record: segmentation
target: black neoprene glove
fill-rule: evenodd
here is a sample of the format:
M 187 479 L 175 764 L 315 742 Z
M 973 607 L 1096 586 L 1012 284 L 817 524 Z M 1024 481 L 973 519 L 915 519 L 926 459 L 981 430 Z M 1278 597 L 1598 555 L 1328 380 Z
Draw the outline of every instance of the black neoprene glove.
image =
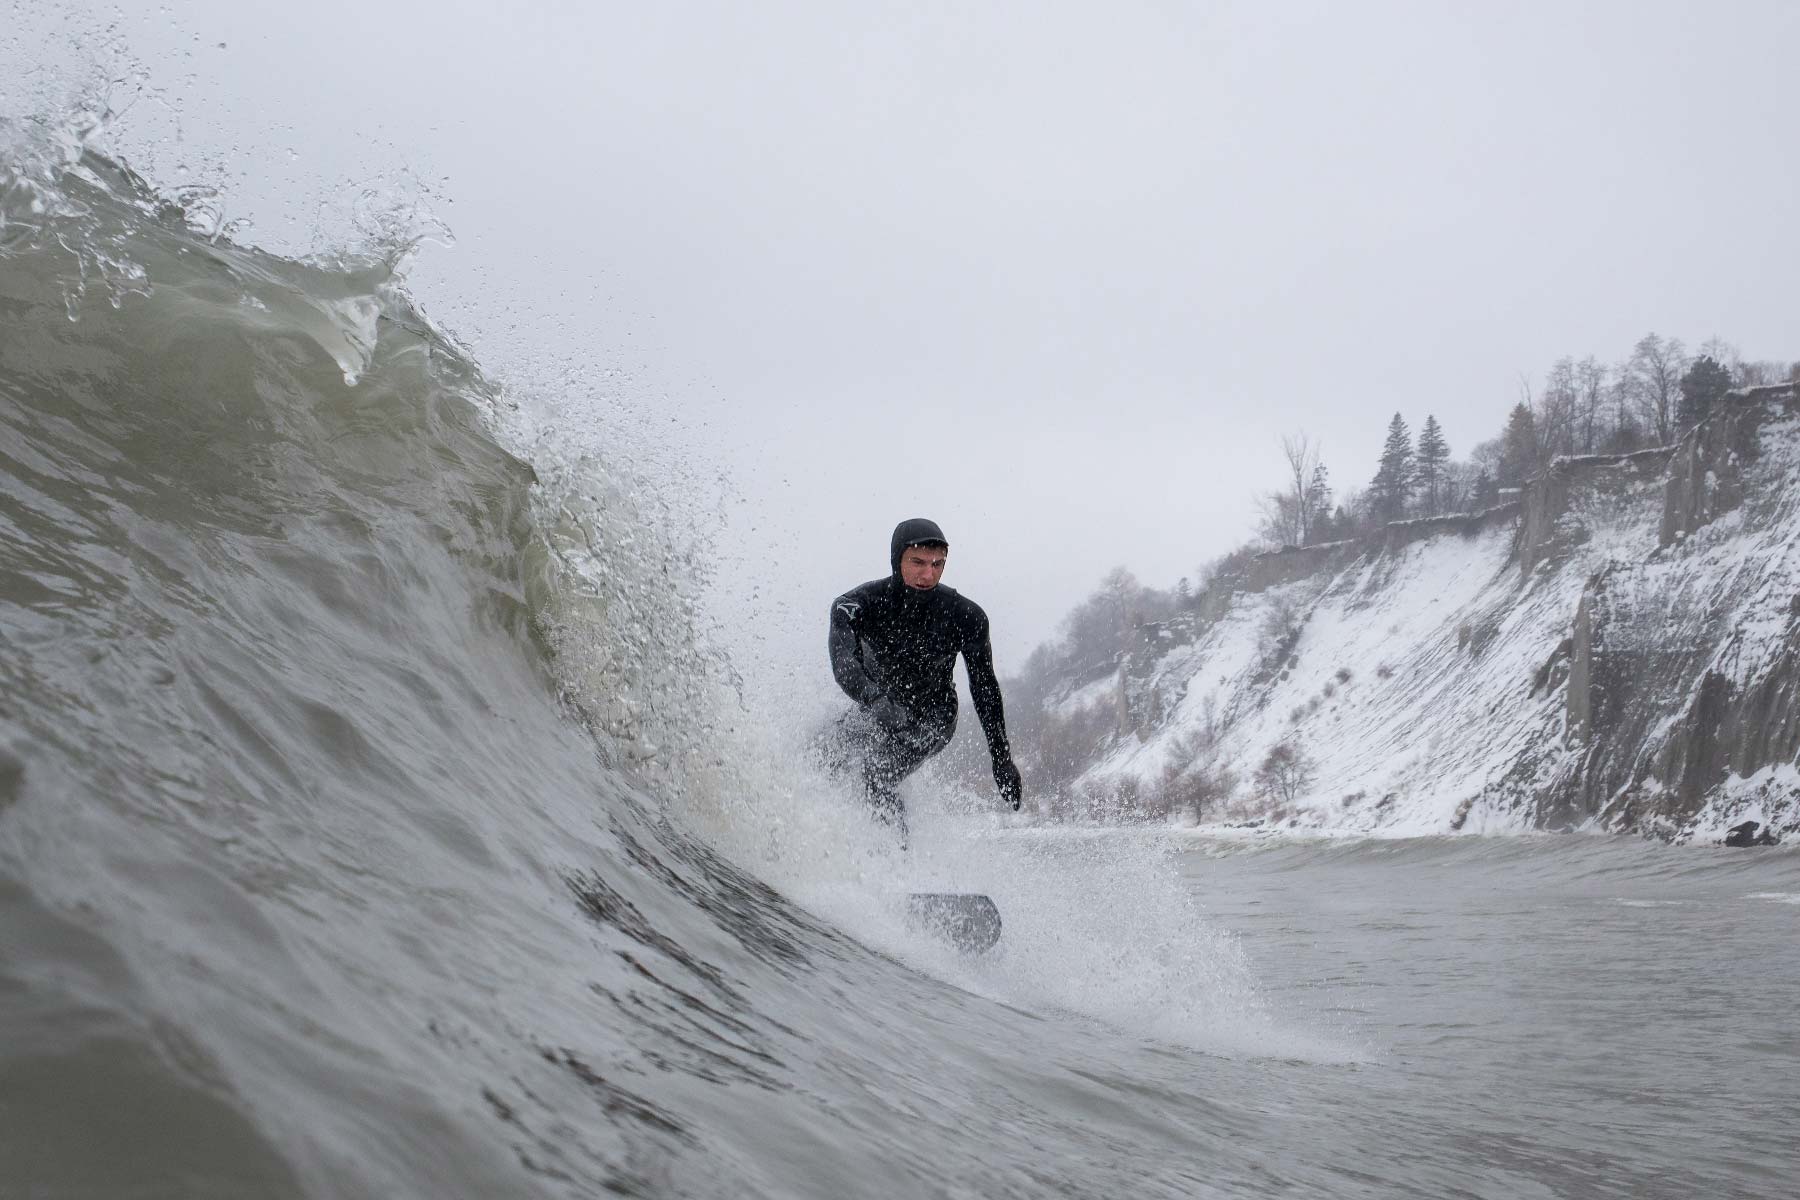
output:
M 998 757 L 993 762 L 993 776 L 1001 799 L 1014 811 L 1018 811 L 1022 801 L 1022 779 L 1018 769 L 1010 757 Z

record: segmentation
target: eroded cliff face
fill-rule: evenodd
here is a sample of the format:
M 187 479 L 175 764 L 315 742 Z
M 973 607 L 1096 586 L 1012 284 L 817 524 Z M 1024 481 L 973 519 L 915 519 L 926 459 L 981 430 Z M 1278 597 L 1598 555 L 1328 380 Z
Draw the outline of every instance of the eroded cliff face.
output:
M 1792 388 L 1770 388 L 1735 397 L 1677 447 L 1666 473 L 1657 549 L 1640 561 L 1611 563 L 1589 580 L 1576 615 L 1567 705 L 1574 752 L 1546 798 L 1544 816 L 1553 820 L 1596 818 L 1603 824 L 1679 835 L 1698 823 L 1716 825 L 1750 817 L 1790 828 L 1800 821 L 1794 765 L 1800 753 L 1800 476 L 1800 403 Z
M 1189 628 L 1159 631 L 1122 669 L 1120 712 L 1128 733 L 1088 774 L 1096 785 L 1131 775 L 1142 785 L 1211 764 L 1233 768 L 1241 781 L 1235 800 L 1293 826 L 1402 833 L 1581 827 L 1638 830 L 1673 839 L 1711 837 L 1743 818 L 1800 833 L 1800 391 L 1790 385 L 1734 394 L 1677 446 L 1634 455 L 1561 460 L 1514 503 L 1480 515 L 1396 524 L 1371 541 L 1265 556 L 1200 599 Z M 1276 745 L 1295 748 L 1307 768 L 1297 786 L 1257 793 L 1249 779 Z

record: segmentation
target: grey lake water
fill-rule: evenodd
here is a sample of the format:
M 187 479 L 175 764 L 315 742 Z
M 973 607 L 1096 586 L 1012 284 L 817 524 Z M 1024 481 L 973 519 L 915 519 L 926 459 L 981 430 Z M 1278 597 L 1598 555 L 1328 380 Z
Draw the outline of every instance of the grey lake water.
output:
M 1270 1082 L 1285 1077 L 1294 1089 L 1281 1106 L 1294 1123 L 1270 1163 L 1328 1158 L 1342 1179 L 1319 1183 L 1318 1194 L 1516 1197 L 1780 1196 L 1792 1194 L 1800 1167 L 1800 1020 L 1800 857 L 1788 852 L 1665 847 L 1624 838 L 1536 837 L 1257 847 L 1190 855 L 1185 871 L 1213 915 L 1236 933 L 1271 1004 L 1288 1018 L 1340 1031 L 1368 1048 L 1368 1058 L 1344 1069 L 1270 1066 Z
M 623 469 L 521 429 L 466 352 L 432 328 L 382 261 L 290 263 L 206 237 L 116 163 L 76 154 L 8 178 L 0 256 L 0 1200 L 596 1197 L 1779 1197 L 1794 1194 L 1800 1090 L 1800 856 L 1783 848 L 1736 851 L 1584 837 L 1355 842 L 1207 841 L 1186 833 L 1031 829 L 922 793 L 909 856 L 781 752 L 780 716 L 735 708 L 684 587 L 682 542 Z M 992 954 L 965 957 L 904 921 L 906 891 L 985 891 L 1001 906 L 1006 931 Z

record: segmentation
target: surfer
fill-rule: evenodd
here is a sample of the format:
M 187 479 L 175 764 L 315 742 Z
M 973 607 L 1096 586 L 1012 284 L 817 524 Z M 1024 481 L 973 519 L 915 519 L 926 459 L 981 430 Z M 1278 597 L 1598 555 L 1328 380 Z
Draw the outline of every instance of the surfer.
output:
M 938 525 L 921 517 L 900 522 L 891 537 L 889 576 L 865 583 L 834 599 L 830 616 L 829 653 L 835 680 L 856 705 L 830 727 L 824 748 L 828 764 L 842 770 L 859 768 L 870 803 L 882 819 L 896 826 L 903 846 L 906 839 L 905 809 L 897 794 L 897 785 L 952 740 L 958 707 L 952 668 L 959 653 L 964 657 L 973 702 L 990 750 L 994 778 L 1001 800 L 1016 811 L 1022 800 L 1021 778 L 1007 741 L 1001 692 L 994 670 L 987 615 L 978 605 L 939 582 L 947 561 L 948 543 Z

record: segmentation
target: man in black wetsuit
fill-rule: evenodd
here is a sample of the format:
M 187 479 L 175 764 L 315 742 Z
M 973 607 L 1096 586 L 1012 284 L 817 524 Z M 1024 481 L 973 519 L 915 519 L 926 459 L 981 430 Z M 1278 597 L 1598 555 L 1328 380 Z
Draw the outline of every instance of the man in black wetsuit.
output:
M 859 766 L 872 805 L 906 837 L 905 808 L 896 793 L 897 784 L 950 742 L 959 707 L 952 670 L 958 653 L 964 656 L 974 705 L 987 741 L 1000 798 L 1016 811 L 1022 798 L 1021 775 L 1012 760 L 1006 734 L 1001 692 L 994 670 L 987 616 L 979 606 L 939 582 L 948 554 L 948 542 L 935 522 L 917 518 L 901 522 L 892 535 L 890 550 L 891 575 L 858 586 L 834 600 L 830 618 L 829 653 L 836 681 L 858 706 L 837 721 L 826 753 L 836 767 Z

